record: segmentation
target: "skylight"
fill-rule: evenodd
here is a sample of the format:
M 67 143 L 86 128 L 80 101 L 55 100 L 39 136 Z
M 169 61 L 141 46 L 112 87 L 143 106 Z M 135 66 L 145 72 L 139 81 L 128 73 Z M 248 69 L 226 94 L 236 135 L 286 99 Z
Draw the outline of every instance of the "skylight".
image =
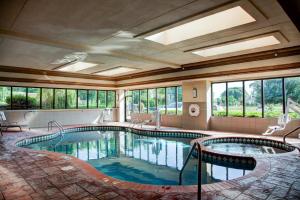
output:
M 201 56 L 206 57 L 218 55 L 235 52 L 263 47 L 273 45 L 279 44 L 280 42 L 276 37 L 272 36 L 264 36 L 266 37 L 262 37 L 254 39 L 237 42 L 220 46 L 213 47 L 201 50 L 195 51 L 193 53 Z
M 97 64 L 85 62 L 75 62 L 77 63 L 67 65 L 63 67 L 58 69 L 60 71 L 76 72 L 81 70 L 96 66 Z
M 125 73 L 131 72 L 136 70 L 138 69 L 126 67 L 120 67 L 122 66 L 118 67 L 102 71 L 95 73 L 96 75 L 111 76 L 112 76 Z
M 216 32 L 238 26 L 256 21 L 256 20 L 241 7 L 237 6 L 211 15 L 192 21 L 175 27 L 158 33 L 147 37 L 145 39 L 149 40 L 166 45 L 175 43 L 200 36 Z

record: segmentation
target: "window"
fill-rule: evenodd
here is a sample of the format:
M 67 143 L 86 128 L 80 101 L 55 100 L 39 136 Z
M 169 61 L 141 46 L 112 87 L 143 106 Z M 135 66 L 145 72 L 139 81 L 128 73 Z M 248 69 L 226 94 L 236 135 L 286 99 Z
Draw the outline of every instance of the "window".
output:
M 293 77 L 291 78 L 285 78 L 285 82 L 286 102 L 289 98 L 293 101 L 299 104 L 300 104 L 300 77 Z M 293 118 L 300 118 L 300 115 L 295 112 L 294 110 L 290 109 L 289 112 L 290 117 Z
M 177 88 L 177 114 L 180 115 L 182 114 L 182 107 L 183 109 L 182 100 L 182 87 L 180 86 L 178 87 Z
M 164 88 L 157 88 L 157 107 L 159 110 L 161 114 L 165 114 L 166 112 L 166 100 L 165 95 L 166 89 Z
M 276 78 L 260 80 L 253 80 L 233 82 L 223 83 L 212 83 L 212 108 L 214 116 L 234 116 L 257 117 L 269 117 L 276 118 L 283 114 L 284 109 L 286 109 L 286 100 L 289 98 L 298 103 L 300 102 L 300 77 L 291 77 L 287 78 Z M 289 110 L 289 115 L 293 118 L 300 118 L 300 115 L 292 110 Z M 225 102 L 228 101 L 228 104 Z M 225 106 L 228 105 L 228 108 Z
M 126 120 L 131 120 L 131 114 L 133 109 L 132 108 L 132 91 L 126 91 L 125 96 L 126 96 L 125 100 L 126 104 L 126 109 L 125 107 L 126 111 Z
M 42 109 L 52 109 L 53 107 L 53 91 L 55 90 L 48 88 L 42 88 Z
M 10 109 L 11 107 L 11 87 L 1 86 L 0 87 L 0 109 L 3 110 Z
M 248 117 L 262 117 L 262 100 L 261 89 L 262 91 L 261 81 L 259 80 L 256 80 L 252 81 L 246 81 L 244 82 L 245 86 L 245 116 Z
M 8 86 L 0 86 L 0 110 L 13 109 L 65 109 L 65 108 L 69 109 L 82 108 L 80 109 L 91 108 L 97 108 L 97 94 L 98 96 L 98 107 L 101 108 L 111 107 L 111 108 L 116 106 L 116 92 L 114 91 L 80 90 L 73 89 L 47 88 L 28 87 Z
M 133 90 L 132 93 L 133 110 L 134 113 L 139 113 L 139 100 L 140 102 L 139 94 L 139 90 Z
M 12 102 L 11 100 L 12 109 L 26 109 L 27 105 L 26 92 L 26 88 L 24 87 L 12 87 Z
M 115 91 L 107 91 L 107 108 L 112 108 L 116 107 L 116 95 Z
M 216 83 L 212 85 L 212 101 L 213 99 L 212 106 L 212 111 L 214 116 L 226 116 L 226 83 Z
M 229 82 L 228 85 L 228 99 L 227 97 L 228 105 L 228 116 L 242 117 L 243 115 L 243 82 Z
M 55 89 L 54 92 L 55 93 L 54 100 L 54 108 L 57 109 L 65 109 L 66 103 L 66 89 Z
M 100 91 L 102 90 L 98 91 L 98 108 L 106 108 L 106 91 Z
M 143 89 L 145 90 L 140 90 L 140 113 L 147 113 L 147 102 L 148 104 L 147 99 L 147 89 Z
M 41 89 L 39 88 L 28 88 L 27 91 L 28 89 L 27 105 L 28 109 L 39 109 L 40 107 Z
M 88 108 L 97 108 L 97 91 L 95 90 L 89 90 L 88 93 Z
M 67 89 L 67 103 L 66 108 L 69 109 L 74 109 L 78 106 L 76 105 L 77 103 L 77 91 L 74 89 Z
M 87 90 L 78 90 L 78 108 L 82 109 L 86 109 L 87 107 Z
M 156 89 L 148 89 L 148 113 L 153 113 L 156 109 Z
M 269 79 L 263 81 L 264 101 L 264 116 L 267 117 L 276 117 L 280 116 L 283 112 L 283 106 L 282 79 Z
M 182 113 L 182 86 L 174 86 L 172 87 L 162 88 L 146 89 L 126 91 L 126 117 L 127 121 L 131 112 L 140 113 L 148 113 L 150 114 L 159 109 L 161 114 L 165 114 L 174 115 L 176 114 L 181 115 Z
M 171 114 L 172 115 L 176 114 L 176 87 L 168 87 L 166 90 L 166 94 L 167 94 L 166 99 L 167 107 L 166 105 L 167 109 L 167 114 Z

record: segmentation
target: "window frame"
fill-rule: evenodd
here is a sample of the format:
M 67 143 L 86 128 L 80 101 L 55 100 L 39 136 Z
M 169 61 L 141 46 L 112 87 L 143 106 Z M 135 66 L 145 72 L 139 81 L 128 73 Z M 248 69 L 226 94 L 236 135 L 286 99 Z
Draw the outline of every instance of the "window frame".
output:
M 158 103 L 158 94 L 157 89 L 164 89 L 164 98 L 165 106 L 164 104 L 165 110 L 164 108 L 165 112 L 164 111 L 163 115 L 182 115 L 182 113 L 180 114 L 178 114 L 178 88 L 181 87 L 182 89 L 182 85 L 176 85 L 172 86 L 165 87 L 149 88 L 145 88 L 128 90 L 124 90 L 126 94 L 128 91 L 132 92 L 132 95 L 129 95 L 125 94 L 125 118 L 127 122 L 126 115 L 127 117 L 127 98 L 132 98 L 131 106 L 133 106 L 133 91 L 138 91 L 139 97 L 139 108 L 138 112 L 134 112 L 136 113 L 151 114 L 149 107 L 150 103 L 149 102 L 149 90 L 154 90 L 155 95 L 154 100 L 155 104 L 155 108 L 157 111 Z M 175 90 L 175 99 L 176 109 L 175 114 L 168 114 L 167 111 L 167 89 L 170 88 L 174 88 Z M 145 112 L 141 112 L 141 93 L 142 91 L 147 93 L 147 97 L 146 100 L 147 104 L 147 108 L 143 110 L 145 110 Z
M 226 97 L 227 101 L 226 104 L 226 116 L 222 116 L 225 117 L 231 117 L 229 116 L 228 115 L 228 83 L 233 82 L 243 82 L 243 116 L 241 117 L 246 117 L 248 116 L 245 116 L 245 82 L 248 81 L 260 81 L 261 87 L 261 95 L 260 95 L 262 107 L 262 113 L 261 117 L 253 117 L 254 118 L 273 118 L 271 117 L 266 117 L 265 114 L 264 89 L 264 81 L 272 79 L 281 79 L 282 89 L 281 87 L 282 93 L 282 106 L 283 106 L 282 110 L 282 114 L 285 112 L 286 108 L 286 85 L 285 83 L 287 78 L 295 78 L 300 77 L 300 76 L 286 76 L 282 77 L 273 77 L 258 79 L 247 79 L 227 81 L 221 81 L 211 82 L 211 107 L 211 114 L 213 117 L 217 117 L 219 116 L 214 116 L 213 112 L 213 84 L 224 83 L 226 83 Z M 252 117 L 248 117 L 250 118 L 252 118 Z

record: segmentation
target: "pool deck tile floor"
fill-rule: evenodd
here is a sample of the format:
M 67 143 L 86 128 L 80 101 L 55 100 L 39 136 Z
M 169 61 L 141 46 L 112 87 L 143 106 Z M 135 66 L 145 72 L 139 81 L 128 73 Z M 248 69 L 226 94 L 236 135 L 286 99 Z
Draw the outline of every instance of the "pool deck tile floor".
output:
M 59 155 L 55 153 L 41 152 L 14 147 L 12 143 L 21 137 L 39 135 L 43 133 L 48 133 L 43 129 L 35 129 L 35 130 L 20 132 L 5 132 L 3 137 L 0 136 L 0 200 L 32 200 L 49 199 L 53 200 L 76 199 L 88 200 L 99 199 L 109 199 L 120 200 L 124 199 L 133 200 L 144 199 L 142 200 L 163 199 L 196 199 L 197 195 L 195 192 L 191 192 L 184 187 L 170 188 L 162 188 L 158 191 L 143 191 L 143 185 L 138 188 L 133 188 L 128 184 L 121 187 L 122 183 L 115 186 L 101 179 L 97 179 L 90 174 L 87 170 L 82 168 L 72 160 L 65 156 Z M 235 181 L 223 182 L 217 186 L 209 185 L 203 185 L 202 199 L 208 199 L 249 200 L 253 199 L 257 200 L 262 199 L 272 200 L 281 199 L 288 199 L 295 200 L 300 199 L 300 158 L 299 154 L 288 154 L 283 156 L 279 155 L 264 158 L 269 164 L 267 173 L 261 177 L 252 176 Z M 290 139 L 287 141 L 295 144 L 300 143 L 300 139 Z M 217 135 L 222 133 L 209 131 L 209 134 Z M 242 135 L 240 134 L 235 134 L 223 133 L 230 135 Z M 274 137 L 279 140 L 283 139 Z M 162 128 L 168 130 L 168 128 Z

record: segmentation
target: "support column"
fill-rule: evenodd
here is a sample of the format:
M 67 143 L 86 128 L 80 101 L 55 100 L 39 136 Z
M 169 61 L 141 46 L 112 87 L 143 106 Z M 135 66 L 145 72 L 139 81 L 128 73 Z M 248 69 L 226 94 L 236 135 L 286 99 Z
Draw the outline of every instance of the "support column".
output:
M 209 128 L 209 121 L 211 114 L 211 102 L 210 104 L 211 93 L 210 82 L 209 82 L 205 80 L 203 81 L 198 81 L 184 82 L 183 85 L 183 109 L 182 124 L 182 128 L 186 129 L 203 130 L 208 130 Z M 200 109 L 200 113 L 199 116 L 195 117 L 189 115 L 189 107 L 191 104 L 195 104 L 199 105 Z M 197 89 L 197 97 L 193 97 L 193 89 Z

